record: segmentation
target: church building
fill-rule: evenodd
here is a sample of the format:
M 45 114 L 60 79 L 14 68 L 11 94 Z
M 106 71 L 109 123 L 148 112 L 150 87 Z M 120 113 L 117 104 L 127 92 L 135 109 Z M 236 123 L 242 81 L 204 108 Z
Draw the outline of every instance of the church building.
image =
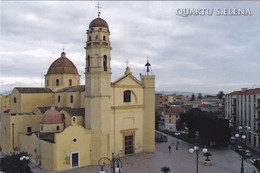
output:
M 125 72 L 122 77 L 111 83 L 111 51 L 110 32 L 109 27 L 106 21 L 99 17 L 90 22 L 87 32 L 86 52 L 85 85 L 80 85 L 80 76 L 76 67 L 67 57 L 65 52 L 61 52 L 61 57 L 54 61 L 49 68 L 45 77 L 45 88 L 30 88 L 18 87 L 14 88 L 8 98 L 9 104 L 9 109 L 2 114 L 1 120 L 2 124 L 1 133 L 1 146 L 4 152 L 9 153 L 16 151 L 24 151 L 29 153 L 32 161 L 52 171 L 60 171 L 93 164 L 97 164 L 100 157 L 106 157 L 111 158 L 113 153 L 122 156 L 143 152 L 155 152 L 155 76 L 149 72 L 150 63 L 146 63 L 147 70 L 145 74 L 141 75 L 139 79 L 132 75 L 131 69 L 127 66 Z

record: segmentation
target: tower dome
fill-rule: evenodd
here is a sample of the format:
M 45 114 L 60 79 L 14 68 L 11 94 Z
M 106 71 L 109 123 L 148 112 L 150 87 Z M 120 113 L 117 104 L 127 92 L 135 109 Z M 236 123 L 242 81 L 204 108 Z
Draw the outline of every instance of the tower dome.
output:
M 90 23 L 89 28 L 96 27 L 103 27 L 108 29 L 109 28 L 107 22 L 103 19 L 99 17 L 95 19 Z
M 78 74 L 78 71 L 75 65 L 66 57 L 66 53 L 64 52 L 63 52 L 61 53 L 61 57 L 54 61 L 51 65 L 48 70 L 47 75 L 50 74 Z

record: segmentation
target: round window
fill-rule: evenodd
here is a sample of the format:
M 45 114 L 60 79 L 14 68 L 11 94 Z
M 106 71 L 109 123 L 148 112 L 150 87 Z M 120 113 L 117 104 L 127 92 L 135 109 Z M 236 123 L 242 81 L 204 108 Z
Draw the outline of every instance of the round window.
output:
M 75 143 L 77 142 L 77 139 L 75 138 L 74 137 L 72 141 Z

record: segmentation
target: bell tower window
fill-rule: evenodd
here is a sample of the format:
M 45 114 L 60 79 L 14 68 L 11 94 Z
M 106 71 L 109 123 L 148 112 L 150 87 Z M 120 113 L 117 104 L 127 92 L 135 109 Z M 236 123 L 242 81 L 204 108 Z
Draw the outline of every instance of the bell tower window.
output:
M 88 54 L 87 61 L 87 72 L 89 72 L 90 66 L 90 56 Z
M 106 41 L 106 36 L 103 36 L 103 40 Z
M 107 71 L 107 57 L 108 56 L 104 55 L 103 63 L 104 71 Z
M 91 36 L 89 36 L 89 41 L 91 41 Z
M 124 91 L 124 102 L 131 102 L 131 91 L 127 90 L 128 91 Z
M 59 79 L 56 79 L 56 86 L 59 86 Z
M 72 86 L 72 79 L 69 79 L 69 86 Z

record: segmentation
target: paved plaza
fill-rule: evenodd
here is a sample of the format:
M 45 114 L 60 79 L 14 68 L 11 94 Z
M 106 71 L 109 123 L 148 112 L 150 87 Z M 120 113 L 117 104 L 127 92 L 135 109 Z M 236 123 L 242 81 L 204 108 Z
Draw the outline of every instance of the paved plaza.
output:
M 171 171 L 170 173 L 196 173 L 196 153 L 190 154 L 187 149 L 191 147 L 191 145 L 185 142 L 179 140 L 179 147 L 177 151 L 175 146 L 177 139 L 172 137 L 168 137 L 168 143 L 161 143 L 156 145 L 156 153 L 143 153 L 132 155 L 127 156 L 121 159 L 123 163 L 122 173 L 160 173 L 160 168 L 165 166 L 170 167 Z M 240 173 L 241 161 L 240 156 L 235 152 L 227 147 L 223 149 L 209 149 L 209 152 L 212 153 L 211 159 L 213 160 L 212 166 L 207 166 L 203 165 L 203 161 L 205 158 L 202 152 L 200 152 L 199 159 L 199 173 Z M 93 165 L 87 167 L 77 168 L 67 171 L 63 171 L 60 173 L 98 173 L 100 169 L 99 166 Z M 36 167 L 31 170 L 35 173 L 47 173 L 51 171 L 49 171 Z M 245 173 L 248 169 L 248 173 L 253 173 L 253 168 L 251 164 L 245 163 Z M 110 173 L 110 168 L 106 165 L 105 170 Z M 168 146 L 171 145 L 171 152 L 168 151 Z

